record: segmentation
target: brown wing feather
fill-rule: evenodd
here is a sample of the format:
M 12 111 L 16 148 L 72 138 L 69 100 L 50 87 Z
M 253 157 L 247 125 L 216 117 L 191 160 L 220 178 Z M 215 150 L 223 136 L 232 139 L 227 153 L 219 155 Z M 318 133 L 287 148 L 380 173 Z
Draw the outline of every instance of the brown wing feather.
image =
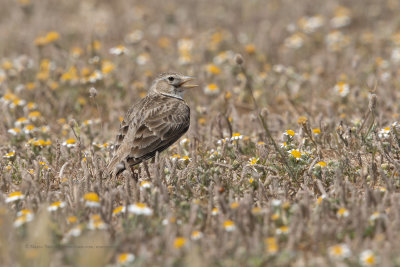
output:
M 117 148 L 114 153 L 114 157 L 109 164 L 108 169 L 109 172 L 120 173 L 124 168 L 123 163 L 125 158 L 131 166 L 135 165 L 154 156 L 156 152 L 160 152 L 164 150 L 176 141 L 188 130 L 190 122 L 190 110 L 183 100 L 178 99 L 161 95 L 150 95 L 142 100 L 136 107 L 129 110 L 121 124 L 120 132 L 117 136 Z

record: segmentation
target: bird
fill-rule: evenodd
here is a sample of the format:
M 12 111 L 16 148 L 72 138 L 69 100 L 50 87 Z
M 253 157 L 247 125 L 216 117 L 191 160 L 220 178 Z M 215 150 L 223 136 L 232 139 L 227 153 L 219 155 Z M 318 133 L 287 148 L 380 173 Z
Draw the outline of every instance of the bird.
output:
M 183 96 L 187 89 L 193 88 L 198 86 L 190 83 L 195 77 L 187 76 L 173 72 L 161 73 L 152 83 L 147 95 L 131 107 L 125 115 L 120 125 L 119 131 L 116 137 L 113 154 L 112 158 L 106 167 L 108 174 L 117 176 L 125 170 L 126 162 L 130 168 L 142 162 L 155 156 L 157 152 L 162 152 L 178 140 L 181 136 L 185 134 L 189 128 L 190 124 L 190 109 L 184 100 Z

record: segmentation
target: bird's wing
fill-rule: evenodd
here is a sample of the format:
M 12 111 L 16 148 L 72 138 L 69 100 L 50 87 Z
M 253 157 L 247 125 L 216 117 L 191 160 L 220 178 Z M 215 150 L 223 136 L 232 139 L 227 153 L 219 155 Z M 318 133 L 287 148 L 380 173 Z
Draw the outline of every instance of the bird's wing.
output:
M 117 137 L 118 148 L 115 152 L 114 156 L 108 167 L 109 172 L 115 171 L 116 165 L 121 163 L 127 160 L 130 165 L 135 165 L 146 159 L 153 157 L 157 151 L 160 152 L 167 148 L 177 140 L 188 130 L 190 122 L 190 109 L 183 101 L 175 98 L 163 96 L 154 96 L 150 99 L 145 100 L 140 104 L 141 108 L 136 108 L 128 112 L 121 126 L 120 132 Z

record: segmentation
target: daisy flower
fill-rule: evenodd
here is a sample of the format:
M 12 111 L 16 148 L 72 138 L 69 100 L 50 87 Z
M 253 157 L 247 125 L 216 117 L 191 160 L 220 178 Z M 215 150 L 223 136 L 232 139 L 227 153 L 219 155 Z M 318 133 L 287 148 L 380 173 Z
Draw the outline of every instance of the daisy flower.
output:
M 76 140 L 74 139 L 69 139 L 65 141 L 64 141 L 62 145 L 68 147 L 68 148 L 75 147 L 76 145 Z
M 296 50 L 302 47 L 304 43 L 304 36 L 300 33 L 296 33 L 285 39 L 284 44 L 287 48 Z
M 126 47 L 122 45 L 118 45 L 118 46 L 111 48 L 110 47 L 109 53 L 115 55 L 119 55 L 126 54 L 128 53 L 128 49 Z
M 107 228 L 107 226 L 102 220 L 100 216 L 101 215 L 95 214 L 91 216 L 88 225 L 88 229 L 93 230 L 102 230 Z
M 100 202 L 98 194 L 94 192 L 89 192 L 84 195 L 83 199 L 85 202 L 85 206 L 90 207 L 100 207 Z
M 117 263 L 120 265 L 127 265 L 131 263 L 135 260 L 135 256 L 131 253 L 120 253 L 122 254 L 118 254 L 117 259 Z
M 123 213 L 125 213 L 126 209 L 125 206 L 118 206 L 118 207 L 114 209 L 112 213 L 114 214 L 112 215 L 117 215 Z
M 204 90 L 203 90 L 206 95 L 216 95 L 220 92 L 220 88 L 214 83 L 210 83 L 212 84 L 208 84 L 205 88 L 204 86 Z
M 350 88 L 349 84 L 348 84 L 344 82 L 339 82 L 334 86 L 334 90 L 342 97 L 346 97 L 349 94 Z
M 225 220 L 227 221 L 224 221 L 223 225 L 224 229 L 228 232 L 231 232 L 235 230 L 236 228 L 235 224 L 234 222 L 230 220 Z
M 217 208 L 213 208 L 211 212 L 211 215 L 215 216 L 219 214 L 219 209 Z
M 348 217 L 349 215 L 349 211 L 345 208 L 340 208 L 337 212 L 337 217 L 340 218 Z
M 265 241 L 264 241 L 267 247 L 267 253 L 272 254 L 274 254 L 278 252 L 279 248 L 277 241 L 278 240 L 274 237 L 268 237 L 270 238 L 266 238 Z
M 376 255 L 372 250 L 364 250 L 360 255 L 359 260 L 362 266 L 372 266 L 378 263 L 379 262 L 379 258 Z
M 153 214 L 153 210 L 146 205 L 147 204 L 141 203 L 137 203 L 129 205 L 128 210 L 128 212 L 138 215 L 141 215 L 150 216 Z
M 175 239 L 173 244 L 174 248 L 178 249 L 185 245 L 186 241 L 187 240 L 183 237 L 179 237 L 175 238 Z
M 389 127 L 385 127 L 387 128 L 382 128 L 384 129 L 379 130 L 378 134 L 379 138 L 383 139 L 387 139 L 390 135 L 390 130 L 391 128 Z
M 201 239 L 203 237 L 203 233 L 199 231 L 193 231 L 191 234 L 191 239 L 195 241 Z
M 239 140 L 243 139 L 243 137 L 240 133 L 233 133 L 231 139 L 229 140 L 233 141 L 235 140 Z
M 140 184 L 140 189 L 147 189 L 151 188 L 152 184 L 151 182 L 147 181 L 142 181 Z
M 351 252 L 349 248 L 346 244 L 337 244 L 339 245 L 335 245 L 328 248 L 328 253 L 329 257 L 335 260 L 342 260 L 351 256 Z
M 61 201 L 56 201 L 58 202 L 54 202 L 47 208 L 49 212 L 57 211 L 59 209 L 64 208 L 66 205 L 66 203 Z
M 13 192 L 9 194 L 5 200 L 6 203 L 14 202 L 15 201 L 24 199 L 26 197 L 19 191 L 15 191 L 17 192 Z
M 14 157 L 15 156 L 15 152 L 10 152 L 6 154 L 2 157 L 5 158 L 9 159 Z
M 13 225 L 15 227 L 19 227 L 28 222 L 32 221 L 34 216 L 33 215 L 32 211 L 27 209 L 26 209 L 19 211 L 17 214 L 18 217 L 17 218 L 14 222 Z
M 137 43 L 142 40 L 143 36 L 144 36 L 143 31 L 138 29 L 138 30 L 133 31 L 126 35 L 124 39 L 127 43 L 133 44 Z
M 277 235 L 281 235 L 289 233 L 289 227 L 285 226 L 282 226 L 276 229 L 276 233 Z

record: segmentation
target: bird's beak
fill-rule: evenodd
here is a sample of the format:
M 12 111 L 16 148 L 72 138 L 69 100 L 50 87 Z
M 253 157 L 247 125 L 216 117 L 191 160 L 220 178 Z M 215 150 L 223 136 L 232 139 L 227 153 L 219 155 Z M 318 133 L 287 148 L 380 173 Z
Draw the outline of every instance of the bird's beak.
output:
M 189 82 L 195 79 L 195 78 L 190 76 L 186 76 L 182 78 L 182 82 L 178 85 L 182 88 L 187 89 L 193 88 L 198 86 L 199 85 L 190 84 L 186 84 Z

